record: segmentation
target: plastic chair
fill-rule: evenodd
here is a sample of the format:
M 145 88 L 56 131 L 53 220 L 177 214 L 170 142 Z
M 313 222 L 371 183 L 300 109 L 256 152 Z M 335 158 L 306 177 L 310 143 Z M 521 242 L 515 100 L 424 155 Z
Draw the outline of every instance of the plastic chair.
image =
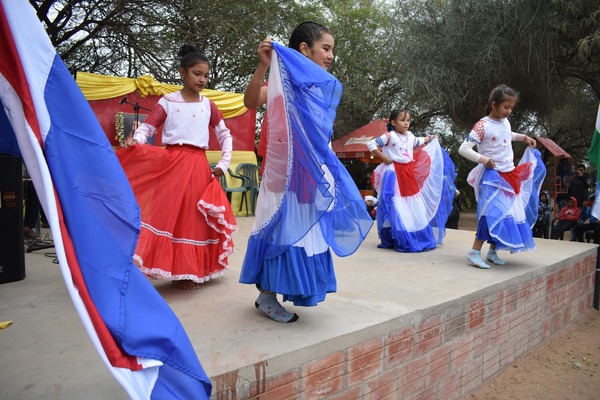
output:
M 236 173 L 241 176 L 246 178 L 248 183 L 248 190 L 250 191 L 251 211 L 251 215 L 255 215 L 255 207 L 260 187 L 260 180 L 259 175 L 260 169 L 257 164 L 249 163 L 240 163 L 236 169 Z
M 248 182 L 246 177 L 234 174 L 229 167 L 227 173 L 233 178 L 238 179 L 242 182 L 240 186 L 233 187 L 229 187 L 227 180 L 227 176 L 225 175 L 218 177 L 220 183 L 222 187 L 225 192 L 231 205 L 232 193 L 241 193 L 240 212 L 243 204 L 245 204 L 246 214 L 247 217 L 249 214 L 247 196 L 248 186 Z M 217 165 L 215 164 L 211 164 L 211 169 Z

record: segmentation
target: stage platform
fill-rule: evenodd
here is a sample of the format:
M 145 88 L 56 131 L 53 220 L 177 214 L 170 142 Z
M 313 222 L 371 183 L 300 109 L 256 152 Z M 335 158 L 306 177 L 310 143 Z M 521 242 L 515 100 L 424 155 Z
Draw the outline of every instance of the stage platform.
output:
M 465 256 L 474 238 L 474 232 L 449 230 L 443 246 L 431 252 L 406 254 L 376 248 L 378 241 L 375 227 L 354 256 L 335 259 L 339 290 L 315 308 L 288 307 L 301 317 L 292 325 L 272 322 L 253 307 L 257 292 L 253 286 L 238 284 L 239 273 L 253 217 L 238 217 L 240 228 L 234 237 L 237 250 L 230 260 L 232 267 L 224 277 L 207 283 L 197 291 L 179 291 L 167 282 L 155 282 L 155 286 L 179 316 L 213 385 L 213 400 L 248 399 L 467 399 L 468 394 L 554 334 L 578 320 L 592 307 L 597 251 L 597 245 L 539 239 L 536 251 L 512 255 L 501 252 L 508 265 L 482 270 L 468 266 Z M 0 321 L 12 320 L 14 324 L 0 331 L 0 398 L 13 400 L 60 399 L 124 399 L 128 396 L 107 371 L 87 336 L 67 294 L 58 266 L 45 254 L 53 250 L 40 250 L 26 254 L 26 277 L 23 281 L 0 284 Z

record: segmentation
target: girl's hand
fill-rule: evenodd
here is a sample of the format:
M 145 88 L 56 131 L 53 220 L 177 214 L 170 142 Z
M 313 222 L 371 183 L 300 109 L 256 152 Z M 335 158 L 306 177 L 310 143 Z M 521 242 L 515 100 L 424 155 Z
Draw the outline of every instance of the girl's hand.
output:
M 138 144 L 137 140 L 130 136 L 125 142 L 125 146 L 128 147 L 133 146 Z
M 429 143 L 438 136 L 434 135 L 427 135 L 426 138 L 425 143 Z
M 496 165 L 493 159 L 491 157 L 485 165 L 486 168 L 489 169 L 494 169 Z
M 215 168 L 211 170 L 211 172 L 214 176 L 219 177 L 224 176 L 224 173 L 222 169 L 218 167 L 215 167 Z
M 383 157 L 382 160 L 386 165 L 392 164 L 393 162 L 390 158 L 386 157 Z
M 258 51 L 258 55 L 260 64 L 269 67 L 271 62 L 272 47 L 271 40 L 268 36 L 259 44 Z
M 535 139 L 532 138 L 528 136 L 525 136 L 524 142 L 530 147 L 534 148 L 536 147 L 536 143 Z

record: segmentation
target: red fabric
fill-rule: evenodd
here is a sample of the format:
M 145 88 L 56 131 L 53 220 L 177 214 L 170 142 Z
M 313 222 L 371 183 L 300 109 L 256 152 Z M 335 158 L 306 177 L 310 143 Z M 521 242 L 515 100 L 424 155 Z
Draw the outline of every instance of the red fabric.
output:
M 232 233 L 237 227 L 233 212 L 225 194 L 216 178 L 212 176 L 204 150 L 193 146 L 169 146 L 165 149 L 150 145 L 140 145 L 117 150 L 117 154 L 130 182 L 141 210 L 142 228 L 135 253 L 136 259 L 145 274 L 159 278 L 168 279 L 172 276 L 177 279 L 189 279 L 199 282 L 207 280 L 228 265 L 227 256 L 233 252 Z
M 209 124 L 212 128 L 213 127 L 217 126 L 222 119 L 223 121 L 223 116 L 221 112 L 213 101 L 209 99 L 209 102 L 211 111 L 211 115 Z
M 511 186 L 517 195 L 520 193 L 521 185 L 522 181 L 529 179 L 529 177 L 533 172 L 532 164 L 531 162 L 525 163 L 518 166 L 510 172 L 498 172 Z
M 413 161 L 409 163 L 394 163 L 400 194 L 402 197 L 413 196 L 419 192 L 428 176 L 431 166 L 431 160 L 427 154 L 421 151 L 421 147 L 414 150 L 413 157 Z
M 143 121 L 155 128 L 162 127 L 165 122 L 167 117 L 167 113 L 165 109 L 158 102 L 154 108 L 150 115 Z

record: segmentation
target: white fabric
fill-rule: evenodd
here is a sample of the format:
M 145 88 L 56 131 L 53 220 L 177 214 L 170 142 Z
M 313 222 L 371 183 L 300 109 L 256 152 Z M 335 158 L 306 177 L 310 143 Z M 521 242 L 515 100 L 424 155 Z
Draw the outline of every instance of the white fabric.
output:
M 502 172 L 511 172 L 514 168 L 514 155 L 512 146 L 513 136 L 509 121 L 505 118 L 500 121 L 494 120 L 488 117 L 484 117 L 476 124 L 459 149 L 459 154 L 472 161 L 479 162 L 479 159 L 474 159 L 473 153 L 493 159 L 496 165 L 495 170 Z M 477 145 L 477 152 L 472 152 L 468 151 Z
M 181 92 L 177 91 L 163 96 L 156 105 L 162 107 L 166 115 L 162 133 L 162 143 L 166 145 L 179 145 L 186 144 L 206 149 L 209 145 L 209 127 L 211 119 L 211 101 L 206 97 L 199 95 L 199 102 L 186 102 L 183 98 Z M 217 166 L 226 172 L 231 160 L 232 144 L 232 137 L 222 118 L 213 127 L 222 150 L 222 156 Z M 147 123 L 142 123 L 134 134 L 134 139 L 141 144 L 146 143 L 148 138 L 154 134 L 157 128 Z
M 396 162 L 402 163 L 406 163 L 413 160 L 413 148 L 425 143 L 424 138 L 418 138 L 408 130 L 406 134 L 401 134 L 395 131 L 391 131 L 383 134 L 379 137 L 371 140 L 367 143 L 367 146 L 371 152 L 382 145 L 382 151 L 385 156 Z
M 444 172 L 443 159 L 442 150 L 437 139 L 434 139 L 431 144 L 424 147 L 422 151 L 428 154 L 429 158 L 432 159 L 430 172 L 420 191 L 412 196 L 401 196 L 398 184 L 396 184 L 394 189 L 393 204 L 396 212 L 401 218 L 407 232 L 414 232 L 422 230 L 427 227 L 437 212 L 443 189 Z M 387 165 L 382 163 L 376 169 L 376 173 L 383 175 L 387 172 L 396 174 L 394 164 Z M 389 221 L 387 226 L 384 222 L 384 227 L 389 226 Z

